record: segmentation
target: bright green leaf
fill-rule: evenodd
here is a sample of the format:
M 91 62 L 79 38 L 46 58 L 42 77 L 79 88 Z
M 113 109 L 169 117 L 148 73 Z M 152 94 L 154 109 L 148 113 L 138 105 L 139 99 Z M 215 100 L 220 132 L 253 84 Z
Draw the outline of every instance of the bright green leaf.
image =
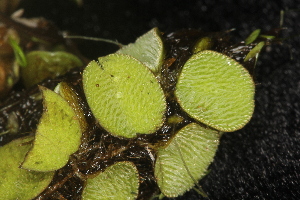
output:
M 245 44 L 247 45 L 251 43 L 256 40 L 259 35 L 261 31 L 260 29 L 257 29 L 253 31 L 245 40 Z
M 87 178 L 87 182 L 82 195 L 82 200 L 107 200 L 105 199 L 116 200 L 124 199 L 128 200 L 132 199 L 136 199 L 138 193 L 139 181 L 139 177 L 137 169 L 133 163 L 127 161 L 125 162 L 119 162 L 109 167 L 103 172 L 93 178 Z
M 15 140 L 9 143 L 4 146 L 0 147 L 0 199 L 7 200 L 14 200 L 18 199 L 27 200 L 31 200 L 45 189 L 49 184 L 53 178 L 54 172 L 40 172 L 30 171 L 23 169 L 19 167 L 23 161 L 26 154 L 31 147 L 33 145 L 29 142 L 33 140 L 33 137 L 27 137 Z
M 83 64 L 80 59 L 72 54 L 66 52 L 60 51 L 55 52 L 39 51 L 32 51 L 26 55 L 27 60 L 27 68 L 22 68 L 21 73 L 25 86 L 28 87 L 38 83 L 47 78 L 54 78 L 60 75 L 64 74 L 72 68 L 82 66 Z
M 160 36 L 161 34 L 157 28 L 154 28 L 148 32 L 137 39 L 136 42 L 125 46 L 120 49 L 120 50 L 116 52 L 119 53 L 130 55 L 145 64 L 149 69 L 155 73 L 159 71 L 163 62 L 164 56 L 164 50 L 163 43 Z
M 243 127 L 250 119 L 253 113 L 254 107 L 254 84 L 252 79 L 248 72 L 244 67 L 234 60 L 220 53 L 206 50 L 194 55 L 186 62 L 179 77 L 176 88 L 176 95 L 181 106 L 189 115 L 203 123 L 221 131 L 228 132 L 237 130 Z
M 44 87 L 40 87 L 43 95 L 44 111 L 37 128 L 33 148 L 28 153 L 22 166 L 23 168 L 38 171 L 51 171 L 56 170 L 64 166 L 68 161 L 71 154 L 77 151 L 81 142 L 81 130 L 79 121 L 71 106 L 58 94 Z
M 146 66 L 131 56 L 123 54 L 112 54 L 107 56 L 99 58 L 99 63 L 92 61 L 86 68 L 83 73 L 83 83 L 84 89 L 88 103 L 93 113 L 103 127 L 112 134 L 118 136 L 130 138 L 135 137 L 137 133 L 145 134 L 152 133 L 158 129 L 162 125 L 166 108 L 165 96 L 161 87 L 155 77 Z
M 207 172 L 208 167 L 213 160 L 219 141 L 219 134 L 217 131 L 210 129 L 206 129 L 195 123 L 191 123 L 180 130 L 171 140 L 167 147 L 159 149 L 157 153 L 157 157 L 155 165 L 155 175 L 159 187 L 163 194 L 168 197 L 176 197 L 183 194 L 194 186 Z

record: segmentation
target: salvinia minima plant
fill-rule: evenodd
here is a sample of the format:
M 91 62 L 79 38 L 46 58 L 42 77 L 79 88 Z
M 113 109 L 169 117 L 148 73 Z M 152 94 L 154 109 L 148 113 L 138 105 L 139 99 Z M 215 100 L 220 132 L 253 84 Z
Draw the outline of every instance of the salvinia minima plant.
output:
M 200 34 L 189 42 L 189 51 L 180 52 L 180 39 L 174 44 L 176 34 L 165 36 L 156 27 L 136 40 L 136 42 L 122 47 L 116 52 L 92 61 L 84 68 L 76 85 L 66 81 L 60 82 L 53 90 L 39 85 L 40 94 L 43 100 L 43 112 L 33 136 L 20 138 L 0 147 L 0 195 L 1 199 L 31 199 L 59 194 L 56 189 L 71 181 L 79 185 L 77 192 L 83 200 L 102 199 L 136 199 L 146 193 L 149 199 L 156 195 L 170 197 L 176 197 L 193 188 L 205 195 L 205 191 L 198 187 L 199 180 L 209 173 L 208 168 L 213 161 L 221 135 L 225 132 L 233 132 L 242 128 L 249 122 L 254 110 L 254 99 L 255 85 L 251 75 L 245 66 L 254 65 L 260 51 L 265 44 L 259 37 L 260 31 L 256 31 L 245 40 L 249 48 L 242 60 L 236 61 L 234 53 L 227 51 L 217 51 L 222 44 L 218 44 L 216 38 L 221 35 Z M 144 187 L 149 179 L 153 188 L 147 193 Z M 30 59 L 34 53 L 26 56 Z

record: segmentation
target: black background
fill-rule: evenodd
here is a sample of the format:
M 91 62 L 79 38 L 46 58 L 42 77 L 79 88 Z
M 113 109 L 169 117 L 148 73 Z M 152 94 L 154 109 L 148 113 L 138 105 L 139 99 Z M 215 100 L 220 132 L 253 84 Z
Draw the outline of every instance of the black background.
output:
M 281 37 L 286 39 L 282 45 L 273 45 L 267 48 L 261 55 L 258 62 L 255 75 L 256 83 L 256 106 L 254 116 L 248 125 L 241 130 L 233 133 L 227 133 L 222 136 L 220 145 L 214 161 L 210 167 L 211 171 L 200 183 L 211 199 L 300 199 L 300 62 L 299 58 L 300 32 L 300 2 L 293 0 L 272 1 L 266 0 L 229 0 L 219 1 L 163 0 L 159 1 L 141 0 L 86 0 L 82 7 L 77 7 L 72 1 L 62 0 L 26 0 L 21 3 L 27 17 L 42 16 L 56 23 L 60 29 L 69 31 L 77 35 L 99 37 L 116 40 L 124 44 L 132 42 L 139 36 L 154 27 L 158 27 L 161 31 L 166 33 L 186 28 L 194 28 L 206 31 L 222 31 L 236 28 L 232 35 L 235 42 L 245 39 L 252 31 L 258 28 L 267 31 L 279 27 L 281 10 L 285 11 L 282 25 L 287 28 L 282 31 Z M 97 42 L 84 41 L 79 43 L 83 54 L 93 59 L 117 50 L 113 45 Z M 205 199 L 192 190 L 178 199 Z

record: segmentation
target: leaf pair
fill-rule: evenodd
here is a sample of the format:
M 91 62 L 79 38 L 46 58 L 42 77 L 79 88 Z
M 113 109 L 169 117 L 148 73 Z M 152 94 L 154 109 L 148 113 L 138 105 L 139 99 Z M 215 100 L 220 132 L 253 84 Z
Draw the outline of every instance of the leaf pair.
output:
M 191 56 L 184 66 L 178 78 L 175 93 L 177 99 L 183 110 L 187 112 L 194 119 L 216 129 L 204 128 L 197 124 L 191 123 L 180 130 L 171 140 L 167 146 L 159 149 L 157 155 L 157 159 L 155 165 L 155 175 L 159 187 L 164 195 L 168 197 L 176 197 L 184 193 L 195 185 L 207 172 L 207 168 L 213 160 L 219 141 L 219 131 L 229 132 L 237 130 L 243 127 L 251 118 L 254 108 L 254 84 L 251 77 L 244 67 L 234 60 L 220 53 L 203 49 L 207 48 L 209 44 L 208 39 L 202 39 L 198 45 L 197 53 Z
M 219 143 L 219 135 L 218 131 L 201 127 L 201 126 L 195 123 L 191 123 L 183 128 L 172 138 L 167 147 L 160 148 L 157 153 L 157 157 L 155 165 L 155 175 L 159 187 L 164 195 L 168 197 L 176 197 L 183 194 L 194 186 L 207 172 L 207 168 L 211 162 L 212 162 Z
M 137 133 L 147 134 L 156 131 L 162 123 L 164 118 L 163 114 L 166 108 L 165 97 L 161 87 L 154 75 L 148 69 L 159 76 L 159 71 L 164 53 L 162 44 L 156 28 L 149 32 L 137 40 L 136 43 L 123 47 L 118 53 L 99 58 L 98 62 L 92 61 L 85 69 L 83 75 L 83 83 L 86 96 L 89 104 L 95 116 L 99 121 L 102 126 L 114 135 L 124 137 L 135 137 Z M 178 78 L 175 93 L 182 108 L 192 117 L 201 122 L 221 131 L 229 132 L 237 130 L 243 127 L 251 118 L 254 108 L 254 84 L 252 78 L 244 67 L 234 60 L 218 52 L 210 51 L 205 49 L 210 48 L 212 42 L 210 38 L 205 37 L 199 40 L 195 48 L 196 52 L 185 64 Z M 147 56 L 141 56 L 144 55 L 141 51 L 145 51 Z
M 81 134 L 86 125 L 82 112 L 78 107 L 78 102 L 76 102 L 76 95 L 66 83 L 61 83 L 57 89 L 60 95 L 44 87 L 40 87 L 43 96 L 44 110 L 36 131 L 35 138 L 26 138 L 16 140 L 0 148 L 0 156 L 3 160 L 0 164 L 0 199 L 32 199 L 46 188 L 51 181 L 53 177 L 55 170 L 62 168 L 69 160 L 69 156 L 77 150 L 81 142 Z M 34 139 L 33 145 L 31 144 Z

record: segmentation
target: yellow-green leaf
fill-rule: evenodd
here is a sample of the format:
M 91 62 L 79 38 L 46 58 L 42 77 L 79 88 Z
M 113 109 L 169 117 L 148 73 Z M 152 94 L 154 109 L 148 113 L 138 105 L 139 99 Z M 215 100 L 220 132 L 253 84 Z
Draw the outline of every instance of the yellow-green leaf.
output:
M 127 161 L 125 162 L 119 162 L 109 167 L 103 172 L 93 178 L 88 178 L 86 185 L 83 191 L 82 198 L 84 200 L 118 200 L 123 199 L 130 200 L 136 199 L 138 193 L 139 181 L 139 177 L 138 172 L 136 166 L 132 163 Z
M 196 42 L 196 43 L 193 50 L 194 53 L 197 53 L 204 50 L 208 50 L 211 49 L 212 45 L 213 47 L 213 40 L 209 37 L 204 37 L 200 39 Z
M 72 68 L 82 66 L 82 61 L 74 55 L 66 52 L 60 51 L 55 52 L 39 51 L 31 51 L 26 55 L 27 63 L 26 68 L 22 68 L 21 73 L 22 78 L 26 88 L 38 83 L 47 78 L 54 78 L 60 75 L 64 74 Z
M 192 56 L 185 64 L 179 77 L 176 87 L 175 93 L 182 108 L 192 117 L 201 122 L 221 131 L 228 132 L 234 131 L 240 129 L 249 121 L 252 116 L 254 108 L 254 84 L 252 78 L 246 69 L 236 61 L 220 53 L 212 51 L 205 50 Z
M 123 54 L 112 54 L 107 56 L 99 58 L 99 62 L 92 61 L 86 68 L 83 73 L 83 83 L 84 89 L 88 103 L 94 115 L 102 126 L 113 135 L 130 138 L 135 137 L 138 133 L 143 134 L 153 133 L 162 125 L 166 108 L 165 96 L 161 87 L 156 78 L 146 66 L 131 56 Z
M 20 168 L 20 166 L 23 161 L 26 154 L 32 145 L 30 141 L 32 141 L 34 137 L 28 137 L 15 140 L 1 147 L 0 148 L 0 200 L 14 200 L 18 199 L 27 200 L 31 200 L 45 189 L 49 184 L 53 178 L 54 172 L 37 172 L 24 169 Z
M 44 110 L 37 128 L 33 148 L 28 153 L 22 166 L 23 168 L 38 171 L 51 171 L 56 170 L 64 166 L 68 161 L 71 154 L 77 151 L 81 142 L 81 130 L 79 120 L 74 111 L 67 101 L 63 99 L 60 95 L 44 87 L 40 87 L 43 96 Z

